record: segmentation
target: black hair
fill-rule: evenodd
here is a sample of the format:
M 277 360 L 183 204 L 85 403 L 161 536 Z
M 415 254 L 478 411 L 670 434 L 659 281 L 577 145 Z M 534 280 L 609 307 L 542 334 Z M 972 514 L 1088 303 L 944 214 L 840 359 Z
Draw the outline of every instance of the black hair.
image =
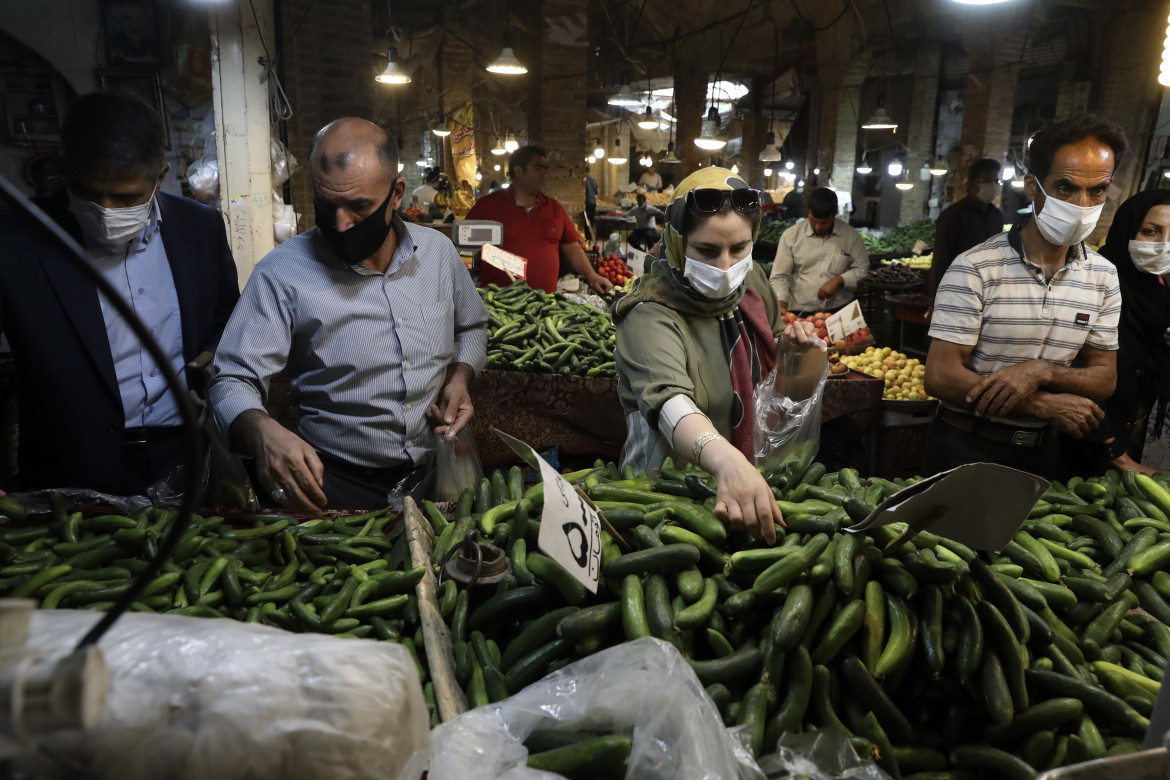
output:
M 353 150 L 344 150 L 330 158 L 322 157 L 318 158 L 316 152 L 319 142 L 326 132 L 338 122 L 343 121 L 339 119 L 329 123 L 323 127 L 315 134 L 310 146 L 309 160 L 310 164 L 318 166 L 322 172 L 327 173 L 333 166 L 344 170 L 349 164 L 353 156 Z M 382 132 L 382 136 L 377 143 L 375 150 L 384 170 L 391 179 L 396 181 L 399 177 L 398 166 L 399 157 L 398 152 L 398 146 L 383 129 L 379 128 Z
M 548 157 L 547 151 L 542 147 L 534 145 L 530 145 L 519 148 L 509 156 L 507 167 L 507 173 L 509 177 L 514 177 L 514 170 L 518 167 L 527 169 L 533 158 L 538 157 Z
M 134 95 L 114 92 L 99 92 L 81 95 L 69 106 L 62 124 L 61 139 L 62 152 L 70 176 L 102 169 L 155 177 L 165 164 L 165 130 L 161 119 L 153 108 Z
M 1050 173 L 1055 156 L 1060 148 L 1088 138 L 1095 138 L 1111 148 L 1114 158 L 1114 170 L 1128 147 L 1124 130 L 1117 123 L 1097 115 L 1085 114 L 1054 121 L 1046 125 L 1033 135 L 1027 154 L 1027 170 L 1042 182 Z
M 688 201 L 683 217 L 681 234 L 684 238 L 716 214 L 724 215 L 734 211 L 733 207 L 729 198 L 724 198 L 719 210 L 713 213 L 699 211 Z M 759 208 L 752 213 L 735 212 L 749 222 L 753 235 L 758 231 L 762 218 L 762 212 Z
M 821 187 L 814 190 L 810 195 L 808 201 L 808 207 L 810 215 L 818 219 L 826 219 L 837 216 L 839 209 L 839 204 L 836 192 L 826 187 Z
M 437 166 L 426 169 L 424 177 L 424 182 L 435 182 L 439 181 L 441 174 L 441 169 Z
M 976 182 L 979 178 L 985 174 L 994 174 L 997 178 L 1002 168 L 1001 163 L 995 159 L 987 158 L 983 158 L 973 163 L 968 170 L 967 181 L 969 183 Z

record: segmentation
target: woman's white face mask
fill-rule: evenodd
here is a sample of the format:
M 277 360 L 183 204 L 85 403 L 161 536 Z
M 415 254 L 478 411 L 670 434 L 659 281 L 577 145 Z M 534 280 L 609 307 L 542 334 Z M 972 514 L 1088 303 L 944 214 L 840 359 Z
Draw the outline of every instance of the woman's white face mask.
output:
M 715 300 L 727 297 L 741 286 L 753 266 L 750 246 L 746 255 L 725 270 L 721 269 L 702 261 L 686 256 L 683 275 L 700 294 L 707 298 Z
M 1128 244 L 1129 254 L 1134 264 L 1138 269 L 1150 274 L 1165 274 L 1170 273 L 1170 242 L 1154 242 L 1131 239 Z

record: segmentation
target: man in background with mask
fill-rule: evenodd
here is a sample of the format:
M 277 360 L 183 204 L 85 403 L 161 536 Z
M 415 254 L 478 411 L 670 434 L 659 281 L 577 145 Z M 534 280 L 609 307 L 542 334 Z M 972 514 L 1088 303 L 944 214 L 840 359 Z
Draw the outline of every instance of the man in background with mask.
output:
M 1116 382 L 1116 354 L 1121 303 L 1116 267 L 1082 244 L 1095 227 L 1127 141 L 1122 130 L 1113 122 L 1095 116 L 1078 116 L 1050 123 L 1033 136 L 1023 190 L 1033 205 L 1033 217 L 956 258 L 939 285 L 929 334 L 933 339 L 927 359 L 926 390 L 943 402 L 929 433 L 926 466 L 932 474 L 969 462 L 993 462 L 1052 477 L 1059 453 L 1056 431 L 1080 438 L 1096 428 L 1104 415 L 1096 403 L 1111 396 Z
M 467 386 L 486 363 L 486 310 L 451 240 L 432 228 L 404 223 L 396 213 L 405 195 L 405 181 L 397 173 L 398 149 L 383 130 L 366 120 L 345 117 L 329 124 L 317 134 L 309 157 L 317 227 L 283 242 L 256 265 L 226 330 L 217 357 L 211 397 L 217 422 L 238 450 L 255 459 L 260 495 L 296 511 L 317 512 L 324 508 L 369 509 L 385 506 L 399 484 L 415 485 L 432 453 L 434 433 L 452 438 L 470 420 L 473 410 Z M 263 411 L 271 378 L 284 370 L 300 408 L 299 436 L 286 429 Z
M 952 204 L 941 212 L 936 222 L 929 292 L 933 296 L 944 274 L 956 257 L 1003 231 L 1004 221 L 1002 212 L 994 203 L 1003 190 L 1000 178 L 1001 164 L 994 159 L 984 158 L 970 165 L 967 178 L 966 197 Z
M 16 365 L 19 408 L 19 486 L 88 488 L 119 495 L 141 494 L 149 484 L 168 477 L 183 460 L 179 410 L 160 369 L 115 308 L 77 266 L 68 249 L 30 218 L 12 211 L 0 218 L 0 326 L 9 340 Z M 99 93 L 80 96 L 69 108 L 62 125 L 62 150 L 67 170 L 68 190 L 43 205 L 50 216 L 82 245 L 92 266 L 113 286 L 152 333 L 181 379 L 186 372 L 194 390 L 204 387 L 214 350 L 239 294 L 237 274 L 219 212 L 190 200 L 158 191 L 169 168 L 164 159 L 166 137 L 162 121 L 149 106 L 130 96 Z
M 800 315 L 821 311 L 834 311 L 853 301 L 856 284 L 869 273 L 868 253 L 860 236 L 845 220 L 838 218 L 838 198 L 831 189 L 822 186 L 810 194 L 807 220 L 802 220 L 786 230 L 779 239 L 770 280 L 783 312 L 791 311 Z

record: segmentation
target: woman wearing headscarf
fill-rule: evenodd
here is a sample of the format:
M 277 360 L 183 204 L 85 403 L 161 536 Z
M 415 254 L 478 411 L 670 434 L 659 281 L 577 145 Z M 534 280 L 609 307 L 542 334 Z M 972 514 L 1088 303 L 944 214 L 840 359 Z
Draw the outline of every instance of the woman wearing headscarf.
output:
M 753 390 L 776 362 L 776 337 L 784 330 L 780 309 L 765 274 L 752 263 L 751 249 L 761 218 L 759 194 L 727 169 L 703 168 L 681 182 L 669 207 L 659 255 L 634 291 L 616 305 L 618 390 L 629 428 L 622 461 L 638 470 L 658 468 L 668 456 L 697 464 L 718 478 L 716 516 L 770 542 L 775 540 L 774 526 L 783 519 L 769 487 L 752 463 Z M 809 344 L 811 328 L 802 323 L 783 332 L 786 337 Z
M 1154 473 L 1141 463 L 1150 415 L 1154 416 L 1154 436 L 1161 435 L 1170 404 L 1170 189 L 1157 189 L 1137 193 L 1117 209 L 1104 246 L 1099 252 L 1116 266 L 1122 295 L 1116 389 L 1112 397 L 1102 404 L 1107 415 L 1092 439 L 1104 443 L 1108 459 L 1116 469 Z

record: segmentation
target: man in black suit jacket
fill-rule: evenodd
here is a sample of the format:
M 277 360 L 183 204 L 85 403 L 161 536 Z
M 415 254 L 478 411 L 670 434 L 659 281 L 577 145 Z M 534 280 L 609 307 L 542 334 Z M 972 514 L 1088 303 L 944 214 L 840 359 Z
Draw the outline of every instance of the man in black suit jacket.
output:
M 142 493 L 146 486 L 169 475 L 183 460 L 177 405 L 163 383 L 158 367 L 61 243 L 31 218 L 14 212 L 0 215 L 0 327 L 10 343 L 16 366 L 19 413 L 19 487 L 83 487 L 124 495 Z M 70 191 L 45 204 L 46 211 L 85 248 L 91 262 L 131 305 L 162 345 L 179 376 L 208 372 L 214 351 L 239 294 L 237 274 L 219 212 L 190 200 L 158 191 L 166 172 L 164 128 L 154 110 L 132 97 L 96 93 L 77 98 L 63 122 L 62 141 Z

